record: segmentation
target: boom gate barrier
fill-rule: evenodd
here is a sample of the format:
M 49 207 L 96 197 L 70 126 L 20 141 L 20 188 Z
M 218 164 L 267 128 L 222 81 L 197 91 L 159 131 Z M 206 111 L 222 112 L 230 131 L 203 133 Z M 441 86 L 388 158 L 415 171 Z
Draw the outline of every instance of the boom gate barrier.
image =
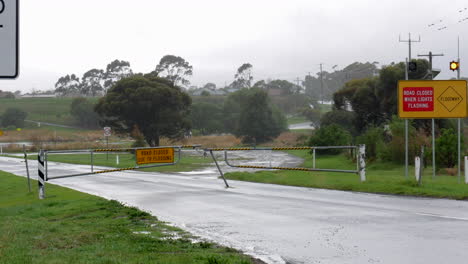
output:
M 229 185 L 212 151 L 224 151 L 224 156 L 226 164 L 231 167 L 242 168 L 264 169 L 285 170 L 308 171 L 336 172 L 349 173 L 355 173 L 359 175 L 362 183 L 366 180 L 365 167 L 365 145 L 360 145 L 356 146 L 328 146 L 306 147 L 281 147 L 259 148 L 209 148 L 204 151 L 209 151 L 212 158 L 227 188 L 229 188 Z M 285 167 L 263 166 L 239 165 L 234 165 L 229 162 L 227 152 L 230 151 L 260 151 L 263 150 L 311 150 L 313 155 L 313 168 L 303 168 Z M 354 149 L 356 154 L 356 170 L 329 169 L 325 169 L 315 168 L 315 161 L 316 151 L 321 149 Z
M 65 178 L 89 175 L 121 171 L 147 168 L 174 165 L 181 160 L 181 150 L 185 148 L 191 148 L 193 149 L 198 148 L 202 145 L 194 145 L 168 146 L 137 148 L 120 148 L 98 149 L 69 150 L 57 151 L 45 150 L 41 149 L 38 154 L 38 175 L 39 199 L 45 199 L 45 182 L 55 179 Z M 49 177 L 48 172 L 48 154 L 78 154 L 81 153 L 90 153 L 90 157 L 91 163 L 90 172 Z M 112 153 L 133 154 L 135 151 L 135 156 L 136 166 L 131 167 L 94 171 L 94 153 L 103 153 L 101 152 Z M 159 164 L 139 166 L 141 164 L 149 164 L 151 163 L 159 163 Z M 174 159 L 175 152 L 178 152 L 178 156 L 177 160 Z

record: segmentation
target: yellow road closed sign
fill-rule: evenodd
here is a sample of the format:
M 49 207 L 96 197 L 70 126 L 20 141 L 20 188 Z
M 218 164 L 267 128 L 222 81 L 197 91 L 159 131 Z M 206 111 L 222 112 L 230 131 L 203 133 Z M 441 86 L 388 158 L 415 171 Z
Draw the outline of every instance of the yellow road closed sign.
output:
M 148 148 L 146 149 L 137 149 L 136 152 L 136 156 L 137 164 L 161 163 L 173 163 L 174 161 L 174 148 Z
M 462 118 L 467 117 L 467 80 L 412 80 L 410 81 L 399 81 L 398 86 L 398 114 L 400 118 Z

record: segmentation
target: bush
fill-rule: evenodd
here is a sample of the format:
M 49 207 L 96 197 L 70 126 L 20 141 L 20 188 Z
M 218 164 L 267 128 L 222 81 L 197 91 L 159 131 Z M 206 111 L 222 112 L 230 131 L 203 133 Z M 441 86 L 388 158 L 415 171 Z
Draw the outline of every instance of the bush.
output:
M 70 110 L 71 115 L 77 120 L 77 125 L 88 128 L 99 128 L 99 118 L 98 114 L 94 110 L 94 104 L 90 102 L 85 98 L 76 98 L 72 101 L 71 105 Z
M 436 164 L 438 167 L 449 168 L 454 168 L 457 163 L 457 152 L 458 154 L 457 145 L 457 135 L 453 129 L 442 129 L 440 137 L 436 139 Z
M 392 120 L 388 126 L 388 130 L 384 131 L 383 143 L 377 145 L 377 155 L 379 160 L 397 163 L 403 163 L 405 159 L 405 122 L 403 119 L 399 119 L 397 116 L 393 116 Z M 420 150 L 422 145 L 429 146 L 430 138 L 427 137 L 423 130 L 417 131 L 411 122 L 408 123 L 408 158 L 410 163 L 414 162 L 414 157 L 420 155 Z
M 348 131 L 353 135 L 356 135 L 356 131 L 354 127 L 354 121 L 357 115 L 353 112 L 342 110 L 334 110 L 324 114 L 321 119 L 320 123 L 324 126 L 335 124 L 339 125 Z
M 351 137 L 350 133 L 341 127 L 335 124 L 327 126 L 323 126 L 316 130 L 316 132 L 310 138 L 308 144 L 310 146 L 340 146 L 349 145 L 351 142 Z M 338 154 L 342 152 L 342 149 L 329 149 L 327 150 L 318 150 L 317 153 L 328 154 Z
M 8 108 L 5 112 L 1 118 L 1 126 L 4 127 L 14 126 L 16 128 L 20 128 L 24 127 L 24 121 L 27 115 L 28 114 L 24 111 L 20 109 L 16 108 Z
M 370 160 L 370 161 L 375 160 L 377 159 L 379 151 L 381 151 L 384 143 L 383 140 L 383 134 L 384 132 L 382 128 L 376 127 L 371 127 L 367 129 L 365 133 L 360 136 L 359 135 L 356 139 L 356 143 L 359 144 L 365 144 L 366 146 L 366 158 Z

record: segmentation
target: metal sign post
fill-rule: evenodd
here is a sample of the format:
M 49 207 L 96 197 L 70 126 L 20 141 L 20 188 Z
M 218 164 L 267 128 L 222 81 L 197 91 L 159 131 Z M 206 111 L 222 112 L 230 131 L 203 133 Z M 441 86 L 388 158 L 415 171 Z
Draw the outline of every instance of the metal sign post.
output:
M 435 176 L 435 143 L 434 118 L 465 118 L 468 114 L 466 105 L 468 98 L 467 81 L 463 80 L 416 80 L 412 81 L 399 81 L 398 86 L 398 117 L 407 119 L 412 118 L 419 118 L 423 119 L 428 118 L 432 119 L 432 143 L 433 179 Z
M 106 139 L 106 148 L 109 148 L 109 144 L 108 139 L 111 135 L 111 127 L 106 127 L 102 128 L 104 129 L 104 136 Z M 108 153 L 106 153 L 106 159 L 108 162 Z
M 18 64 L 19 58 L 19 4 L 19 0 L 0 0 L 0 73 L 0 78 L 15 78 L 18 76 L 19 68 Z

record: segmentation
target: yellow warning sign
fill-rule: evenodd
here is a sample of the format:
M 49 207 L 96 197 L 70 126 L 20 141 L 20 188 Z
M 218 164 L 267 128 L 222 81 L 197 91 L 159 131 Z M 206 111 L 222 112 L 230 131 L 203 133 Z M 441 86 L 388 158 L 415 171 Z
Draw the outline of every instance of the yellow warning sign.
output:
M 467 117 L 467 80 L 415 80 L 413 81 L 399 81 L 398 86 L 398 114 L 400 118 L 462 118 Z
M 1 130 L 0 131 L 0 136 L 2 136 L 4 132 Z
M 173 163 L 174 161 L 174 148 L 148 148 L 146 149 L 137 149 L 136 152 L 136 158 L 137 164 L 161 163 Z

